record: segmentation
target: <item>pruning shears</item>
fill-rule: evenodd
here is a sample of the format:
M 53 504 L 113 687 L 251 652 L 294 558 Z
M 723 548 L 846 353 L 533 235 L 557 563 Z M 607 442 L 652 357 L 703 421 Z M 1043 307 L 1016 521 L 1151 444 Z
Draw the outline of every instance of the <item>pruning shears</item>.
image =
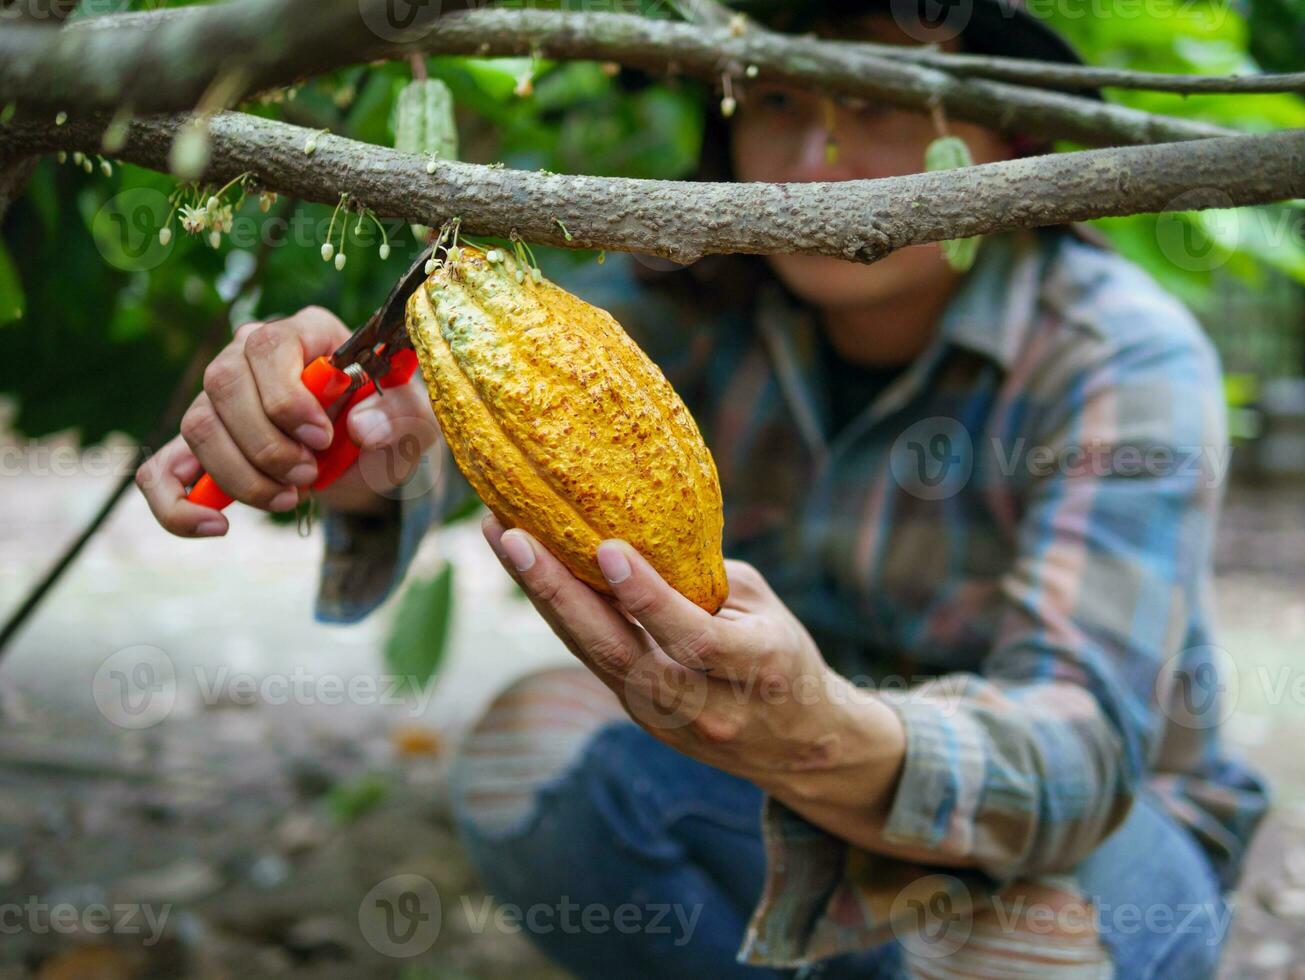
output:
M 329 447 L 315 454 L 319 474 L 311 489 L 321 490 L 334 482 L 357 461 L 361 448 L 348 436 L 347 417 L 355 406 L 374 392 L 403 385 L 410 381 L 419 363 L 406 331 L 405 310 L 407 300 L 427 278 L 426 266 L 439 243 L 423 251 L 376 312 L 329 356 L 318 357 L 304 368 L 300 379 L 323 408 L 330 408 L 343 398 L 349 397 L 335 419 L 333 440 Z M 185 499 L 206 507 L 222 510 L 234 500 L 205 472 L 195 483 Z

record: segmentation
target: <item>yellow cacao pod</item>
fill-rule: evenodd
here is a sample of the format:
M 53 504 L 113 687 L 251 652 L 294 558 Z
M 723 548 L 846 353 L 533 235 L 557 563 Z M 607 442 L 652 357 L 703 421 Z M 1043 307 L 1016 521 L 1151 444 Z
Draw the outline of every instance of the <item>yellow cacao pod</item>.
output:
M 500 250 L 491 262 L 484 251 L 463 244 L 407 302 L 407 324 L 442 431 L 457 466 L 505 527 L 518 527 L 531 533 L 581 580 L 601 592 L 611 593 L 595 561 L 601 540 L 621 537 L 639 551 L 674 589 L 711 613 L 720 609 L 728 590 L 721 549 L 723 514 L 717 469 L 692 417 L 665 377 L 610 315 L 544 279 L 538 282 L 509 254 Z

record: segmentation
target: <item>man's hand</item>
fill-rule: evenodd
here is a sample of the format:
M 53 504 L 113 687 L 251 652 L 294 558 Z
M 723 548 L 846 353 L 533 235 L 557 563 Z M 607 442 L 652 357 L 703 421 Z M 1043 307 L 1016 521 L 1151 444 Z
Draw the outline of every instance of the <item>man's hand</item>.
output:
M 615 602 L 584 585 L 537 541 L 521 530 L 505 531 L 493 516 L 484 521 L 485 536 L 504 565 L 566 646 L 620 698 L 630 716 L 657 738 L 699 760 L 749 780 L 819 823 L 842 825 L 846 817 L 861 833 L 879 827 L 904 756 L 904 737 L 896 713 L 876 697 L 857 688 L 828 668 L 810 636 L 752 566 L 727 561 L 731 592 L 723 609 L 713 617 L 674 590 L 624 541 L 604 541 L 598 549 L 597 560 L 616 597 Z
M 299 379 L 306 364 L 338 347 L 350 334 L 343 323 L 325 309 L 310 307 L 287 319 L 241 326 L 230 344 L 207 366 L 202 391 L 181 419 L 180 434 L 139 467 L 135 479 L 160 525 L 177 536 L 200 537 L 226 534 L 229 524 L 223 513 L 185 501 L 186 488 L 205 470 L 235 500 L 266 511 L 291 511 L 318 476 L 314 453 L 328 447 L 333 437 L 334 422 Z M 421 452 L 397 452 L 400 439 L 416 439 L 422 453 L 437 439 L 438 430 L 421 375 L 409 384 L 363 400 L 348 416 L 349 434 L 367 453 L 382 451 L 392 455 L 394 466 L 354 467 L 317 496 L 326 507 L 349 511 L 378 510 L 383 504 L 382 494 L 411 475 Z

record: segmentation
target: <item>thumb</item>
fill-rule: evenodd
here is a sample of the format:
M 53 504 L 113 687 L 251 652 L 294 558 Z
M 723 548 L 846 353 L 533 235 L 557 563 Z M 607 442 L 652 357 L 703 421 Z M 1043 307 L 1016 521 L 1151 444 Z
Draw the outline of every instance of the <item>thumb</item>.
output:
M 418 376 L 411 382 L 364 399 L 350 413 L 348 419 L 349 436 L 365 451 L 395 446 L 401 442 L 415 445 L 423 453 L 438 440 L 439 431 L 424 382 Z

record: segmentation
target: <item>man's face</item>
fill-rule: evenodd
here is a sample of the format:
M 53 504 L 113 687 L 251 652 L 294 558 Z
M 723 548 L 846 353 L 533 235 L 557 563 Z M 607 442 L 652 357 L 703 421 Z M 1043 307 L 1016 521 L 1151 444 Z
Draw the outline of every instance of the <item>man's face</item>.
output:
M 749 84 L 731 127 L 731 150 L 734 173 L 739 181 L 802 182 L 881 178 L 922 172 L 925 150 L 938 134 L 929 116 L 872 103 L 840 102 L 815 92 L 769 85 L 763 82 Z M 937 245 L 907 247 L 872 265 L 819 256 L 779 255 L 768 258 L 778 277 L 795 293 L 820 308 L 833 309 L 888 302 L 910 289 L 946 289 L 956 280 Z M 1010 146 L 993 132 L 971 124 L 951 122 L 950 133 L 966 141 L 977 164 L 1010 158 Z M 893 43 L 907 40 L 889 19 L 867 18 L 854 33 Z

